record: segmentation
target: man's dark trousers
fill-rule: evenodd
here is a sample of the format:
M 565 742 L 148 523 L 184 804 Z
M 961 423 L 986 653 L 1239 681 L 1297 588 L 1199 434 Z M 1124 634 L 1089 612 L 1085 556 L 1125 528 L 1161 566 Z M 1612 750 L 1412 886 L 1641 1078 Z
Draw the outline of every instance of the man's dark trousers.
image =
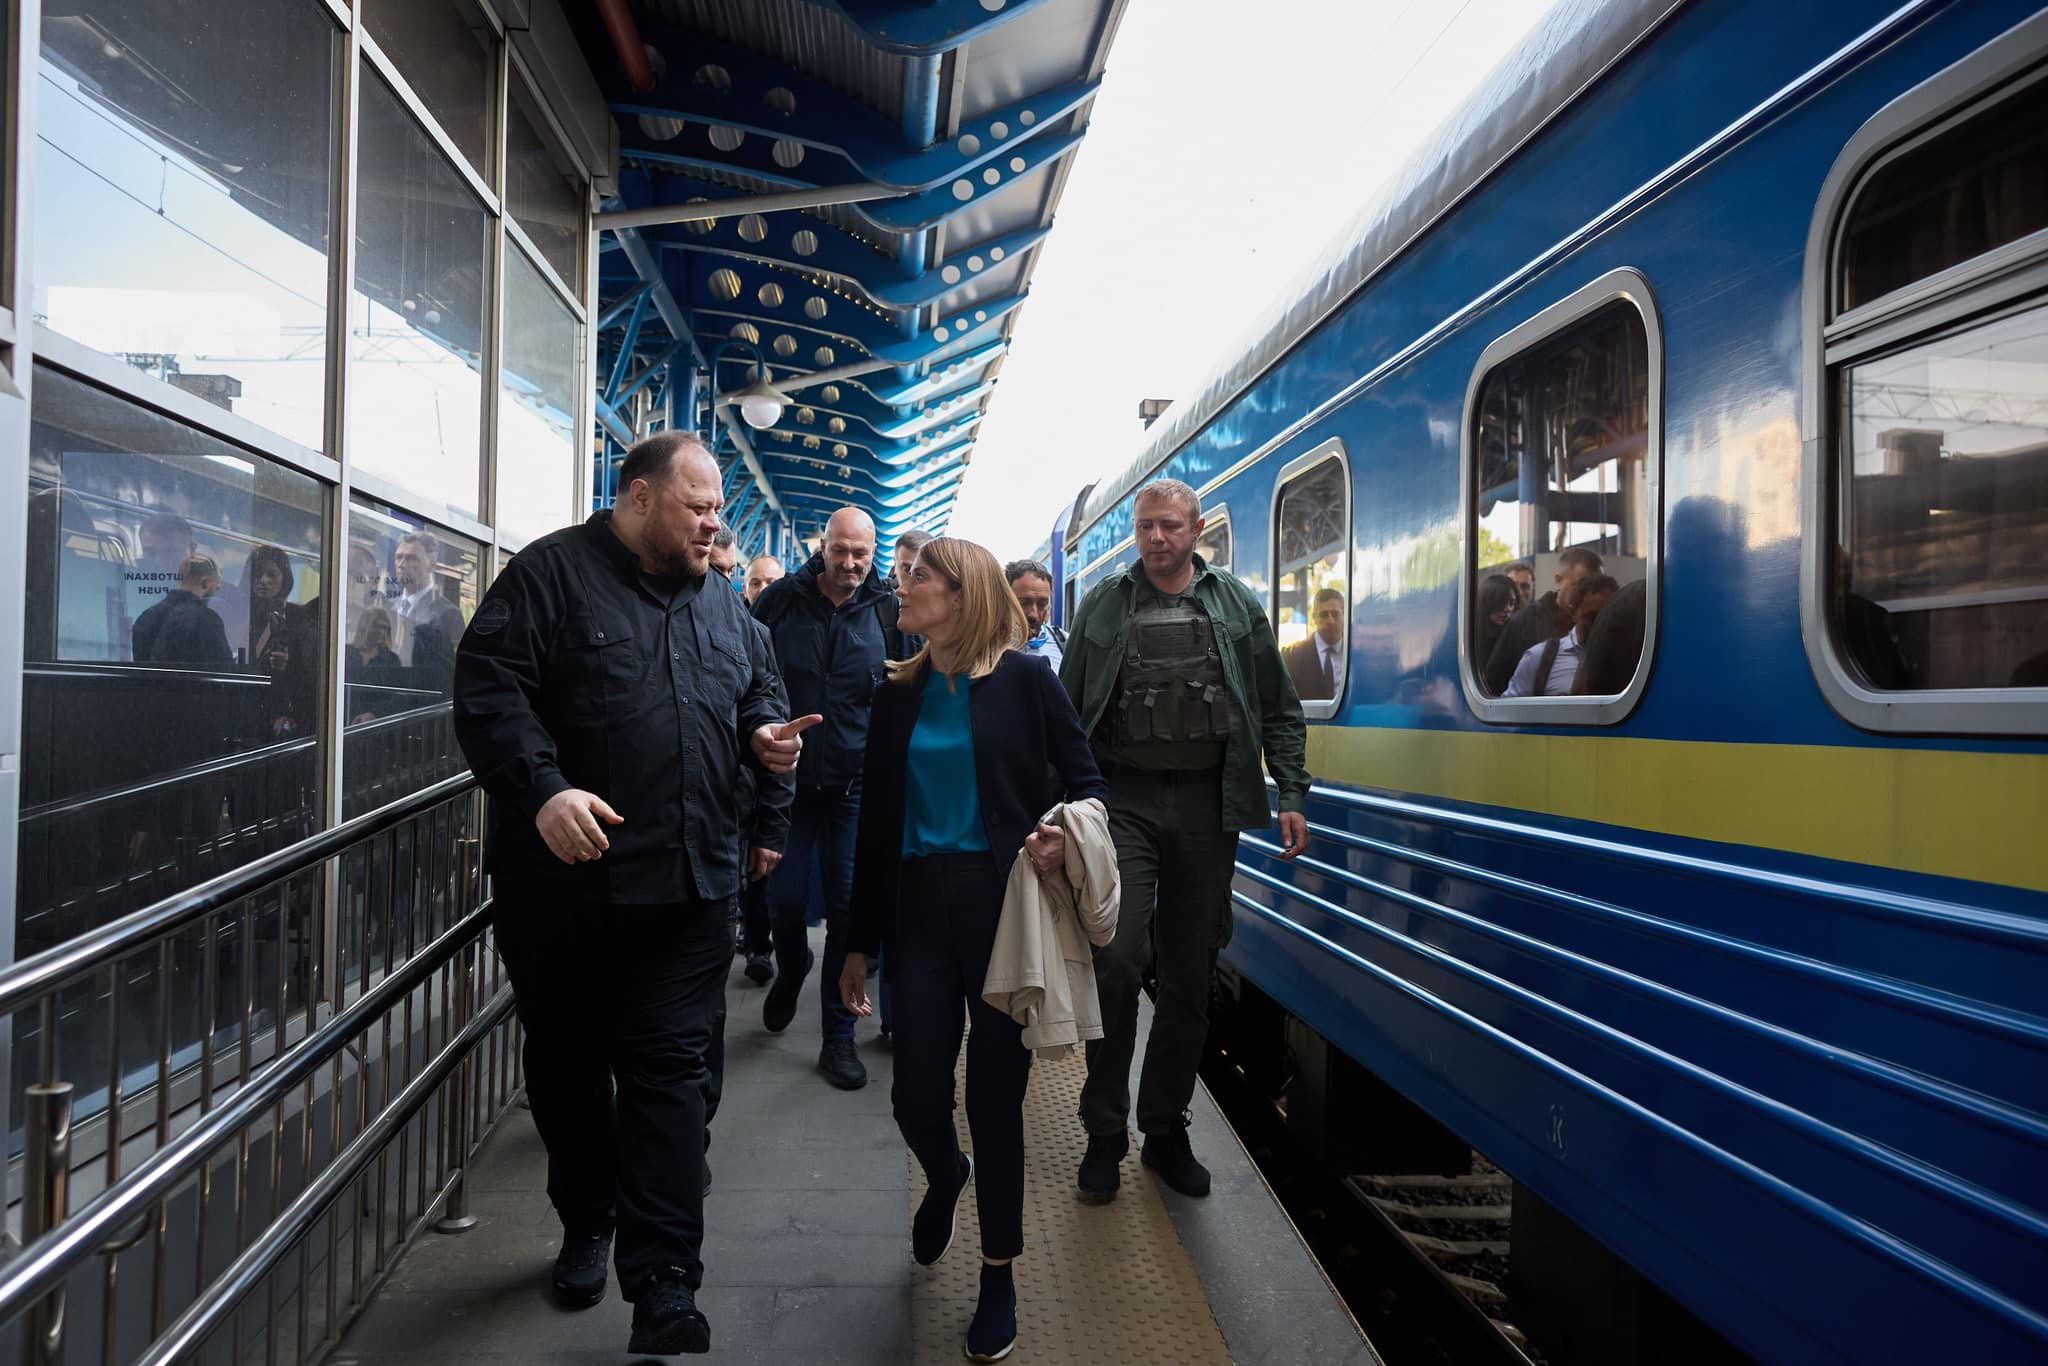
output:
M 1182 1128 L 1206 1042 L 1209 998 L 1217 956 L 1228 939 L 1237 832 L 1222 829 L 1220 776 L 1216 771 L 1156 772 L 1107 765 L 1109 829 L 1117 851 L 1123 893 L 1116 937 L 1093 956 L 1105 1037 L 1086 1043 L 1088 1074 L 1079 1106 L 1084 1127 L 1092 1137 L 1124 1133 L 1130 1113 L 1129 1077 L 1138 1019 L 1138 994 L 1148 955 L 1156 950 L 1158 995 L 1146 1049 L 1136 1109 L 1139 1130 L 1150 1135 Z
M 708 1059 L 731 956 L 729 899 L 648 905 L 589 903 L 547 893 L 498 891 L 495 937 L 515 989 L 518 1014 L 526 1033 L 524 1061 L 532 1111 L 549 1155 L 548 1195 L 568 1231 L 583 1232 L 616 1227 L 615 1262 L 621 1291 L 630 1301 L 655 1274 L 674 1269 L 693 1290 L 701 1284 L 702 1178 Z
M 805 911 L 813 876 L 821 879 L 828 930 L 819 982 L 823 1040 L 853 1038 L 855 1017 L 841 1002 L 838 989 L 850 927 L 854 846 L 859 816 L 860 785 L 822 787 L 798 782 L 790 814 L 790 826 L 781 861 L 769 880 L 769 902 L 778 973 L 776 987 L 793 992 L 803 980 L 807 942 Z

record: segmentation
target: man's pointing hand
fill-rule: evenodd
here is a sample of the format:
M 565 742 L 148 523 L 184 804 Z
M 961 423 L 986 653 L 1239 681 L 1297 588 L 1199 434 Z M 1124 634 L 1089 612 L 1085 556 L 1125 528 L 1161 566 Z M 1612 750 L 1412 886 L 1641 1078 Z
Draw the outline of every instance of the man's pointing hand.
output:
M 763 767 L 775 774 L 790 774 L 796 769 L 802 748 L 801 733 L 824 720 L 821 714 L 812 714 L 788 722 L 765 725 L 753 732 L 752 745 L 755 755 Z

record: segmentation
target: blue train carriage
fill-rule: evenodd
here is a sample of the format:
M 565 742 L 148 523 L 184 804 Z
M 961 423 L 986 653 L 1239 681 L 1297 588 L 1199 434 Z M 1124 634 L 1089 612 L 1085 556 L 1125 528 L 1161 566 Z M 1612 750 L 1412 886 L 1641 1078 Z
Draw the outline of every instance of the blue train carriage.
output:
M 2022 3 L 1654 2 L 1563 4 L 1428 146 L 1225 370 L 1157 425 L 1128 469 L 1091 490 L 1072 519 L 1067 560 L 1082 594 L 1131 561 L 1132 492 L 1162 472 L 1201 490 L 1209 552 L 1263 595 L 1283 644 L 1309 635 L 1319 594 L 1335 590 L 1348 618 L 1347 662 L 1333 698 L 1310 700 L 1313 848 L 1284 865 L 1270 836 L 1244 840 L 1226 970 L 1398 1096 L 1468 1143 L 1745 1351 L 1772 1361 L 2048 1361 L 2048 465 L 2048 13 Z M 1541 588 L 1581 573 L 1589 549 L 1615 590 L 1573 661 L 1584 681 L 1516 690 L 1497 673 L 1498 571 L 1525 562 Z

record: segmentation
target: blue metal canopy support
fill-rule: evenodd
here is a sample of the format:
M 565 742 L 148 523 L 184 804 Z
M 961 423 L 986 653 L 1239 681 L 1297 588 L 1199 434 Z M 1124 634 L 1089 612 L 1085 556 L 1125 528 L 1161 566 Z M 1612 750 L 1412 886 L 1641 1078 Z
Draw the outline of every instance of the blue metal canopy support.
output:
M 1125 0 L 750 0 L 743 6 L 687 6 L 630 0 L 637 42 L 650 53 L 654 86 L 633 91 L 597 26 L 579 33 L 619 127 L 617 189 L 599 216 L 599 501 L 611 496 L 625 445 L 655 429 L 684 426 L 709 438 L 723 467 L 728 519 L 744 551 L 797 558 L 837 507 L 858 506 L 877 520 L 883 561 L 903 530 L 944 527 L 970 460 L 1065 180 L 1063 165 L 1083 136 Z M 780 409 L 757 429 L 741 418 L 736 391 L 766 383 Z

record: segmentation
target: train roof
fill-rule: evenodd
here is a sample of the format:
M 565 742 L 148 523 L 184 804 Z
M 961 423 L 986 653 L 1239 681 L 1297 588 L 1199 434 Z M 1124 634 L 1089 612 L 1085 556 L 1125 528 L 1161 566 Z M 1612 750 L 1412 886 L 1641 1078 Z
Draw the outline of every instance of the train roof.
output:
M 1067 530 L 1069 541 L 1148 479 L 1309 333 L 1486 179 L 1607 69 L 1646 36 L 1685 0 L 1563 0 L 1402 166 L 1375 197 L 1346 223 L 1313 267 L 1238 339 L 1225 366 L 1207 379 L 1187 402 L 1175 402 L 1147 433 L 1143 446 L 1121 472 L 1096 484 L 1079 504 Z

